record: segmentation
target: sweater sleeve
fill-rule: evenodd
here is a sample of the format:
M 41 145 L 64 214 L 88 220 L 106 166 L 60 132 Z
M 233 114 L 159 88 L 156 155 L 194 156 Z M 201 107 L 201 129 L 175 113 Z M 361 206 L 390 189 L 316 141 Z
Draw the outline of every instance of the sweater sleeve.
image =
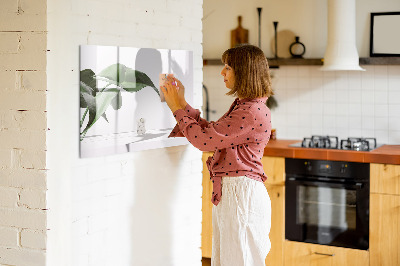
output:
M 209 123 L 208 121 L 200 117 L 200 110 L 196 109 L 195 109 L 188 104 L 187 104 L 184 110 L 185 114 L 190 117 L 197 121 L 199 124 L 200 125 L 204 127 L 208 125 Z M 179 126 L 177 123 L 168 137 L 184 137 L 184 136 L 180 130 Z
M 184 110 L 180 109 L 174 112 L 174 115 L 178 123 L 180 131 L 189 141 L 195 147 L 202 151 L 209 151 L 217 149 L 221 149 L 231 147 L 253 141 L 250 132 L 254 130 L 257 122 L 253 114 L 249 110 L 239 109 L 235 109 L 228 115 L 215 122 L 211 122 L 206 125 L 203 125 L 190 116 L 189 117 Z

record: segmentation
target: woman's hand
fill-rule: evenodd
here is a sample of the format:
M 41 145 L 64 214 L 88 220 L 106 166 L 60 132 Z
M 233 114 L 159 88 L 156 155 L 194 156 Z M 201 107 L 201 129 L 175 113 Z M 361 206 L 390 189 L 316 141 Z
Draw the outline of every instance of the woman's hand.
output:
M 165 100 L 171 110 L 173 114 L 176 110 L 185 108 L 186 107 L 181 104 L 182 98 L 179 94 L 180 87 L 179 86 L 179 90 L 176 85 L 172 84 L 175 83 L 171 78 L 168 78 L 166 83 L 162 86 L 160 88 L 164 94 Z M 178 84 L 180 83 L 181 84 L 179 81 Z M 184 101 L 184 96 L 183 99 Z
M 184 92 L 185 94 L 185 89 L 183 85 L 180 80 L 176 79 L 178 78 L 173 78 L 173 81 L 175 81 L 177 86 L 178 86 L 178 94 L 180 105 L 184 108 L 186 107 L 187 103 L 185 99 Z

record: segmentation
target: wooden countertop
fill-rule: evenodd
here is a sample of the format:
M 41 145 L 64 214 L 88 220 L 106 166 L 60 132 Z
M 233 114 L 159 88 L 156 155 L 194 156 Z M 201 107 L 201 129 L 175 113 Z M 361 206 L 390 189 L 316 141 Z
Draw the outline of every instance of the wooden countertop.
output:
M 374 163 L 395 164 L 400 164 L 400 145 L 384 145 L 378 148 L 368 152 L 362 151 L 340 150 L 310 148 L 290 147 L 289 145 L 302 141 L 300 140 L 270 140 L 264 151 L 264 156 L 271 156 L 291 158 L 311 159 L 322 160 L 347 161 L 356 162 Z

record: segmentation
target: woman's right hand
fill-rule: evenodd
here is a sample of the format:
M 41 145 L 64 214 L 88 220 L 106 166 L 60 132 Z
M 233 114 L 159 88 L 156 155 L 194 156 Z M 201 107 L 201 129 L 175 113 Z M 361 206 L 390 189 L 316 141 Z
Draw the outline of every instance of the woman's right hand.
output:
M 178 93 L 179 101 L 181 106 L 184 108 L 186 107 L 187 103 L 185 99 L 184 92 L 185 94 L 185 89 L 183 85 L 180 80 L 174 77 L 173 77 L 171 81 L 175 81 L 178 88 L 179 88 Z

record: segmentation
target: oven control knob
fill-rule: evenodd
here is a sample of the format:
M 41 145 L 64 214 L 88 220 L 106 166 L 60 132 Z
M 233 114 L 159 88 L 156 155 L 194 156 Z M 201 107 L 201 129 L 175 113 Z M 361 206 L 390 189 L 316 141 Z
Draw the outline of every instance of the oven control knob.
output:
M 342 164 L 340 171 L 341 174 L 344 174 L 345 173 L 347 168 L 347 164 Z
M 305 166 L 307 171 L 311 171 L 312 169 L 311 162 L 305 162 Z

